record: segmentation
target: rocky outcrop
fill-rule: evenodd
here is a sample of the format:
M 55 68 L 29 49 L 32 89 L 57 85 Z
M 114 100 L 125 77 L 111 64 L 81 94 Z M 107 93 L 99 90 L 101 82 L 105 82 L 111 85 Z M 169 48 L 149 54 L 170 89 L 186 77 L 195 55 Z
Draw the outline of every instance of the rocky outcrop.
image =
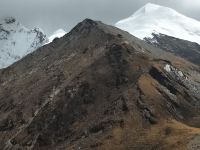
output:
M 195 64 L 199 66 L 200 64 L 200 45 L 196 43 L 180 39 L 172 37 L 173 36 L 169 36 L 162 34 L 158 34 L 154 33 L 153 32 L 152 37 L 148 38 L 149 37 L 144 38 L 144 41 L 154 46 L 162 49 L 168 52 L 174 53 L 174 54 L 187 60 L 190 61 Z

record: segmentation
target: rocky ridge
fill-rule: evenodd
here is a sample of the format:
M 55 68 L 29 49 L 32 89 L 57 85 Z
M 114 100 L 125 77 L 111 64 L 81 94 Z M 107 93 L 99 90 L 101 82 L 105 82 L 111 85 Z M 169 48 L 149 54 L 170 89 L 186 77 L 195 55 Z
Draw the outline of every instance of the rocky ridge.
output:
M 106 149 L 110 150 L 135 149 L 160 149 L 164 150 L 179 149 L 191 149 L 194 142 L 198 147 L 198 143 L 195 136 L 200 135 L 199 125 L 200 119 L 200 98 L 198 93 L 200 88 L 200 71 L 197 66 L 181 58 L 145 43 L 137 38 L 124 31 L 97 21 L 86 19 L 75 27 L 67 34 L 63 37 L 55 40 L 51 43 L 40 48 L 9 67 L 0 71 L 0 148 L 8 150 L 11 149 L 53 149 Z

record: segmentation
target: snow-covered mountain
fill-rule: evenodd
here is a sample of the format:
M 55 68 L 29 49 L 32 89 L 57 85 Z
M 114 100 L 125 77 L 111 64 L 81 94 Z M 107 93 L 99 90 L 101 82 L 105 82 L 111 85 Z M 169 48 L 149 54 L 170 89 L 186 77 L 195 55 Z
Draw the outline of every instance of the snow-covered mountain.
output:
M 59 38 L 63 37 L 66 33 L 67 32 L 62 29 L 59 29 L 53 33 L 49 38 L 49 39 L 48 43 L 52 42 L 55 38 Z
M 133 35 L 141 39 L 145 38 L 146 37 L 152 37 L 152 33 L 160 33 L 178 38 L 190 41 L 199 43 L 200 45 L 200 22 L 194 19 L 185 16 L 170 8 L 161 6 L 154 4 L 148 3 L 137 11 L 131 16 L 116 23 L 115 26 L 123 30 L 127 31 Z
M 1 20 L 0 21 L 0 68 L 4 68 L 19 60 L 20 59 L 34 50 L 43 45 L 48 41 L 48 39 L 41 29 L 37 28 L 31 29 L 31 30 L 25 27 L 17 21 L 16 22 L 16 18 L 8 17 Z

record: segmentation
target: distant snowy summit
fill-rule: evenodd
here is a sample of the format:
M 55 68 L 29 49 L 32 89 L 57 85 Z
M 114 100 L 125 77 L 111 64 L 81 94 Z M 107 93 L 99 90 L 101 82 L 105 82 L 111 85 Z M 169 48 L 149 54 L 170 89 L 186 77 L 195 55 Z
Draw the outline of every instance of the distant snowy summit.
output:
M 44 45 L 52 42 L 55 38 L 59 38 L 65 35 L 67 33 L 62 29 L 60 29 L 55 32 L 48 38 L 40 28 L 29 29 L 25 27 L 16 20 L 15 18 L 11 17 L 5 17 L 7 18 L 0 19 L 0 69 L 5 68 L 17 61 L 19 60 L 26 55 L 32 52 L 38 48 Z
M 161 6 L 154 4 L 148 3 L 137 11 L 131 16 L 116 23 L 115 26 L 123 30 L 127 31 L 133 35 L 141 39 L 143 39 L 146 37 L 152 37 L 152 33 L 160 33 L 164 34 L 178 38 L 190 41 L 195 42 L 200 44 L 200 22 L 194 19 L 185 16 L 170 8 Z
M 48 42 L 49 43 L 51 43 L 54 39 L 63 37 L 66 33 L 67 32 L 62 29 L 59 29 L 53 33 L 48 39 L 49 39 Z
M 49 40 L 48 39 L 41 29 L 37 28 L 31 29 L 31 30 L 25 27 L 17 21 L 16 20 L 16 19 L 12 17 L 8 17 L 1 20 L 0 21 L 0 68 L 4 68 L 7 67 L 20 59 L 34 50 L 40 47 Z

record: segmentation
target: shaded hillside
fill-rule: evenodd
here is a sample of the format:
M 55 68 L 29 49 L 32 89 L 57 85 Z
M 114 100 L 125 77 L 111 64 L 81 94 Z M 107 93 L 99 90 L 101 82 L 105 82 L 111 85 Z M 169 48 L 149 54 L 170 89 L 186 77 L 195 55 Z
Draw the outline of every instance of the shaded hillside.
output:
M 200 45 L 199 45 L 196 43 L 184 40 L 179 39 L 169 36 L 162 34 L 157 34 L 153 33 L 153 38 L 144 38 L 145 41 L 150 44 L 156 47 L 160 48 L 169 52 L 171 52 L 178 56 L 182 57 L 189 61 L 190 61 L 195 64 L 200 65 Z
M 84 149 L 121 150 L 160 149 L 164 150 L 193 148 L 194 144 L 198 146 L 198 140 L 200 133 L 200 115 L 199 111 L 200 103 L 200 76 L 198 68 L 190 63 L 169 53 L 166 53 L 159 49 L 153 47 L 117 28 L 87 19 L 80 23 L 66 35 L 60 39 L 56 39 L 50 44 L 39 49 L 8 68 L 0 71 L 0 149 L 26 149 L 45 150 L 64 149 L 71 150 Z

